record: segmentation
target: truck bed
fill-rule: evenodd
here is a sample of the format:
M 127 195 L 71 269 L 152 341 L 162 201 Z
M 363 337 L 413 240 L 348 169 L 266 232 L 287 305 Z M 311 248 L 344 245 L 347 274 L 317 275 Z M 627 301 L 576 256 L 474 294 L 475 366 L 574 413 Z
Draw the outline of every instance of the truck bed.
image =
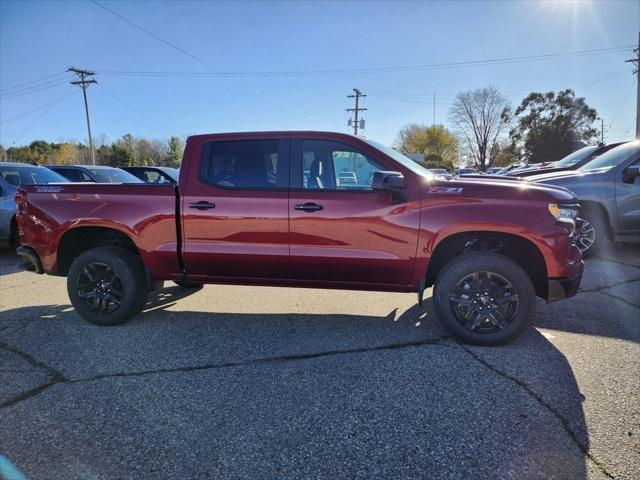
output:
M 69 235 L 79 236 L 78 229 L 95 229 L 110 229 L 125 234 L 134 241 L 145 265 L 154 277 L 180 276 L 180 269 L 178 260 L 177 187 L 170 185 L 136 184 L 70 184 L 29 185 L 21 187 L 18 194 L 26 196 L 26 201 L 18 201 L 19 207 L 18 223 L 21 243 L 38 247 L 43 268 L 47 273 L 64 274 L 60 269 L 58 251 L 64 239 Z

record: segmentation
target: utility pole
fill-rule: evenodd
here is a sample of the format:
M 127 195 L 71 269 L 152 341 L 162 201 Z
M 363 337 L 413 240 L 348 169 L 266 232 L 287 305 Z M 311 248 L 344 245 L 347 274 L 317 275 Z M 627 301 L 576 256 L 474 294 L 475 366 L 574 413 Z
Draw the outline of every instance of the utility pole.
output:
M 604 119 L 601 118 L 601 142 L 604 143 Z
M 435 111 L 436 105 L 436 94 L 434 91 L 433 98 L 433 126 L 435 126 L 435 119 L 436 115 Z
M 76 67 L 70 67 L 66 70 L 78 75 L 79 80 L 70 82 L 73 85 L 79 85 L 83 92 L 84 101 L 87 125 L 91 154 L 92 164 L 95 165 L 95 151 L 93 143 L 91 131 L 87 97 L 86 91 L 89 85 L 93 83 L 98 83 L 92 78 L 87 80 L 87 77 L 95 75 L 95 72 L 87 70 L 75 68 Z
M 367 108 L 363 108 L 359 107 L 359 99 L 367 96 L 364 94 L 357 88 L 353 88 L 354 95 L 348 95 L 347 98 L 355 98 L 355 108 L 346 109 L 347 112 L 354 112 L 354 121 L 350 117 L 348 121 L 348 126 L 353 126 L 354 130 L 354 135 L 358 135 L 358 128 L 363 129 L 365 128 L 365 123 L 364 119 L 359 119 L 359 112 L 368 110 Z
M 636 83 L 637 88 L 636 107 L 636 133 L 635 138 L 640 141 L 640 31 L 638 37 L 638 47 L 634 51 L 636 58 L 626 60 L 627 63 L 632 63 L 635 67 L 635 71 L 632 73 L 637 76 Z

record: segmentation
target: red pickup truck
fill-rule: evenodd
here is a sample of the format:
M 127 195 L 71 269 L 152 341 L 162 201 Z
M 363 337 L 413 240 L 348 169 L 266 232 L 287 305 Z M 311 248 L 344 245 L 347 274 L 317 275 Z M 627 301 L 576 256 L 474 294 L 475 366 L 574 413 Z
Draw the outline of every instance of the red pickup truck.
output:
M 353 289 L 418 293 L 420 303 L 424 290 L 434 284 L 433 297 L 438 318 L 453 335 L 465 342 L 488 345 L 503 344 L 519 336 L 533 317 L 536 295 L 551 301 L 575 295 L 582 275 L 582 259 L 571 238 L 578 204 L 576 198 L 566 189 L 510 180 L 439 180 L 417 163 L 373 141 L 344 134 L 316 132 L 265 132 L 199 135 L 188 139 L 177 185 L 130 184 L 126 185 L 72 184 L 23 186 L 16 195 L 20 246 L 18 250 L 36 272 L 67 276 L 68 293 L 77 313 L 90 322 L 101 325 L 117 325 L 143 309 L 149 292 L 168 279 L 188 289 L 211 283 Z

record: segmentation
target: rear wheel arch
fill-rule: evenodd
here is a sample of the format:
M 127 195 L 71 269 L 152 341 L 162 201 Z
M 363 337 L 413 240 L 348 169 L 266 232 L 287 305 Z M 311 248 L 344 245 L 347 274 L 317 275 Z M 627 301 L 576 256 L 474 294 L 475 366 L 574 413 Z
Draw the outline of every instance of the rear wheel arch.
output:
M 438 242 L 432 252 L 425 277 L 427 286 L 433 285 L 437 277 L 446 265 L 460 255 L 475 251 L 493 252 L 504 256 L 514 261 L 527 273 L 534 287 L 537 296 L 546 298 L 548 293 L 548 274 L 544 256 L 538 247 L 530 239 L 514 234 L 495 231 L 468 231 L 449 235 Z
M 140 256 L 137 246 L 131 237 L 120 230 L 110 227 L 85 226 L 72 229 L 66 232 L 61 239 L 58 246 L 57 265 L 57 274 L 66 276 L 75 258 L 86 251 L 94 248 L 110 246 L 122 248 L 137 256 Z

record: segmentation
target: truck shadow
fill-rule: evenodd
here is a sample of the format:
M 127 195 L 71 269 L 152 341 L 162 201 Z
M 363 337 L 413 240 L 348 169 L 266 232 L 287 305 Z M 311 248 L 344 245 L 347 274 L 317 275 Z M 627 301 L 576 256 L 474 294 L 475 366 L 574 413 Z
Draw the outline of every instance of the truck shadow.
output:
M 88 389 L 93 382 L 118 381 L 115 386 L 100 391 L 113 393 L 115 403 L 126 389 L 150 385 L 136 410 L 145 409 L 144 402 L 171 414 L 159 427 L 153 414 L 138 417 L 135 425 L 120 419 L 106 435 L 116 440 L 121 434 L 161 449 L 164 436 L 142 438 L 147 427 L 172 429 L 171 456 L 183 459 L 196 444 L 204 458 L 218 457 L 223 444 L 227 472 L 241 472 L 251 460 L 262 466 L 261 476 L 279 476 L 273 458 L 295 475 L 296 458 L 305 458 L 307 471 L 321 472 L 333 464 L 343 476 L 376 471 L 374 466 L 397 462 L 397 477 L 415 476 L 450 477 L 469 468 L 478 477 L 545 477 L 586 478 L 585 452 L 590 448 L 582 405 L 583 400 L 569 362 L 557 348 L 533 328 L 522 340 L 502 348 L 463 347 L 445 335 L 430 306 L 391 311 L 383 316 L 294 313 L 275 314 L 183 312 L 166 309 L 194 292 L 172 287 L 153 293 L 143 315 L 123 326 L 103 328 L 84 323 L 67 305 L 17 308 L 6 313 L 10 324 L 21 323 L 22 330 L 0 330 L 0 338 L 9 345 L 17 345 Z M 37 438 L 30 439 L 31 454 L 58 471 L 65 471 L 66 445 L 84 444 L 79 435 L 102 436 L 105 426 L 88 421 L 93 401 L 89 395 L 76 402 L 71 388 L 69 402 L 81 410 L 77 417 L 87 423 L 73 426 L 73 419 L 52 419 L 46 435 L 64 435 L 67 441 L 42 453 Z M 100 472 L 99 443 L 82 454 Z M 110 456 L 127 459 L 127 452 L 118 452 L 117 441 Z M 308 445 L 314 444 L 314 456 L 306 457 Z M 216 438 L 204 446 L 201 439 L 212 436 Z M 251 458 L 240 461 L 246 451 L 252 451 Z M 124 415 L 124 405 L 111 415 Z M 120 471 L 126 471 L 133 466 L 123 464 Z M 133 380 L 114 380 L 124 376 Z

